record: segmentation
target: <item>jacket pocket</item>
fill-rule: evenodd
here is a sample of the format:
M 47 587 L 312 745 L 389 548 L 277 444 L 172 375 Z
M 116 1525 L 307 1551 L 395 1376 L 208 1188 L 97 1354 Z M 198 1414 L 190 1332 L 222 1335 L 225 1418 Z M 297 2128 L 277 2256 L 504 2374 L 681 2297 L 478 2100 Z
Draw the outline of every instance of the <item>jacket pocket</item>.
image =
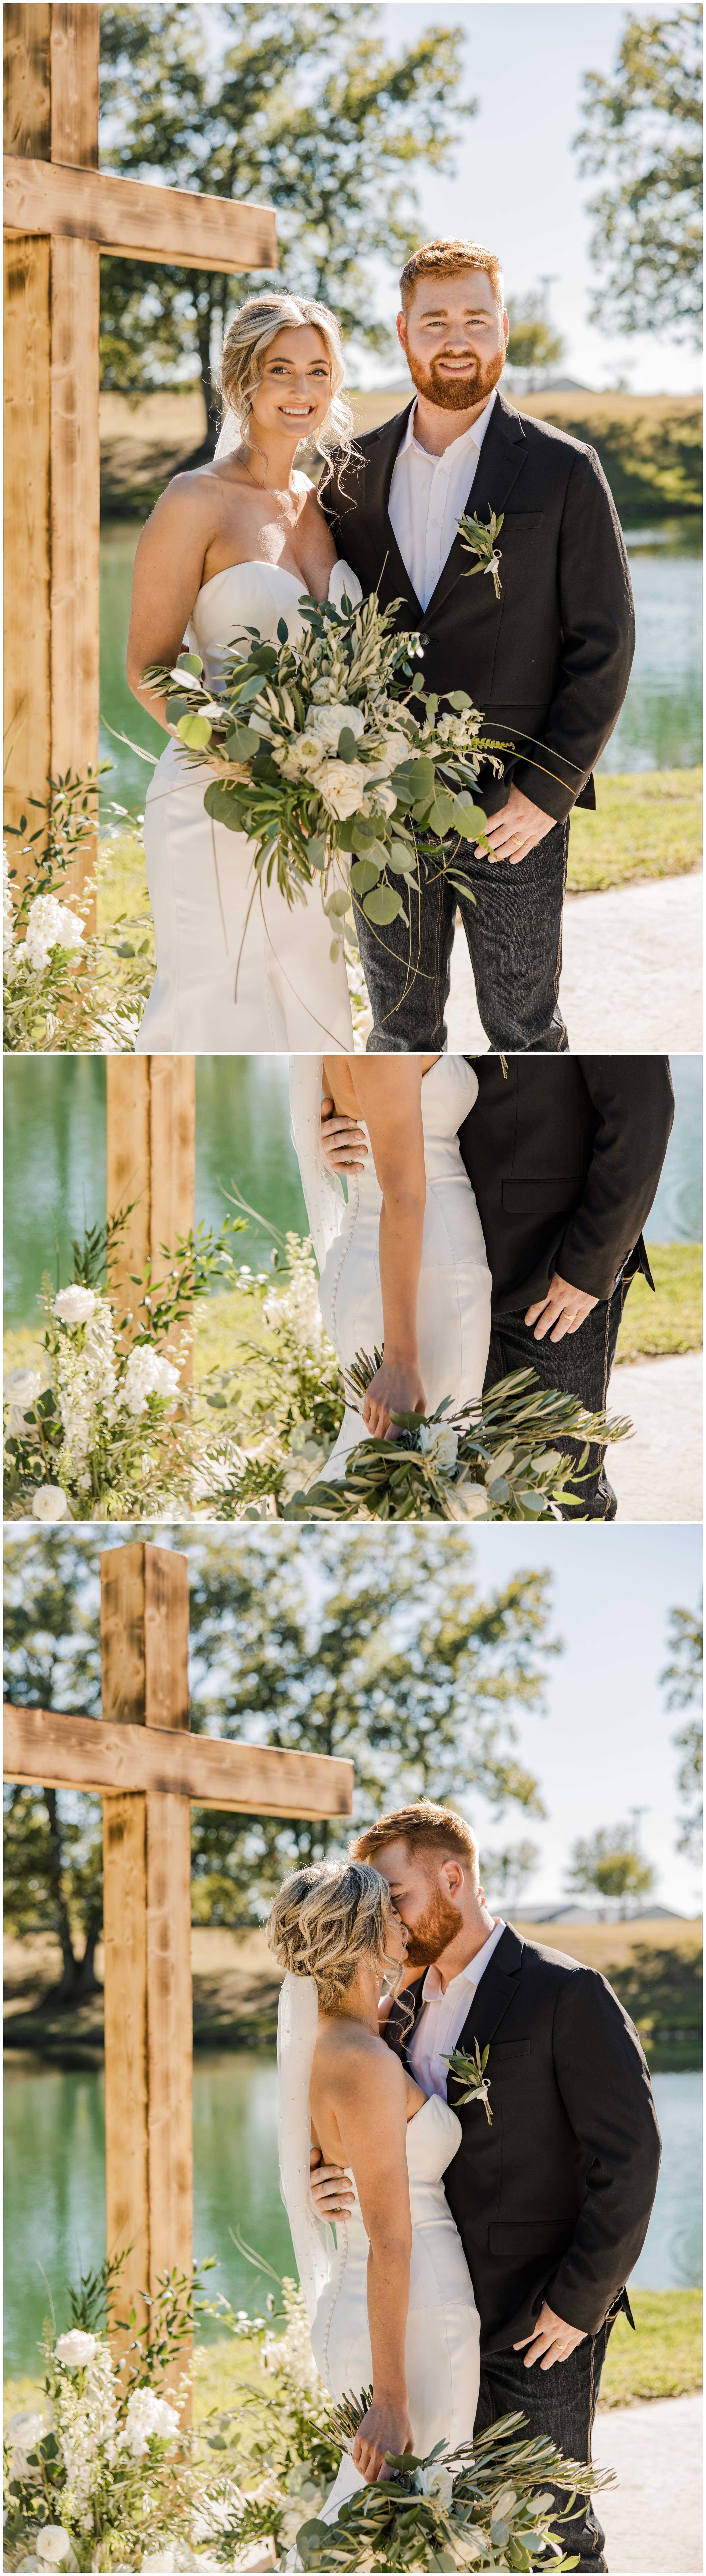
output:
M 509 2042 L 491 2041 L 490 2046 L 492 2067 L 499 2076 L 503 2072 L 503 2067 L 515 2059 L 528 2058 L 531 2054 L 531 2041 L 527 2038 Z
M 499 535 L 498 546 L 501 555 L 505 550 L 514 552 L 528 537 L 543 527 L 543 512 L 534 513 L 512 512 L 505 515 L 504 523 Z
M 582 1192 L 584 1184 L 582 1175 L 571 1175 L 564 1178 L 528 1178 L 506 1179 L 502 1181 L 502 1208 L 506 1212 L 522 1216 L 532 1216 L 536 1214 L 562 1214 Z

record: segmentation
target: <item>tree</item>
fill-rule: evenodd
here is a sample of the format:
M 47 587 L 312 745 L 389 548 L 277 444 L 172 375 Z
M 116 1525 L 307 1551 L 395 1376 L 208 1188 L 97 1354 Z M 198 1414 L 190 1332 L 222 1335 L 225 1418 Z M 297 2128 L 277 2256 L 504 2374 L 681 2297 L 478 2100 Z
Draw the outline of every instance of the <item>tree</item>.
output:
M 536 1779 L 517 1758 L 517 1712 L 542 1710 L 547 1663 L 561 1648 L 549 1633 L 548 1574 L 527 1570 L 484 1598 L 473 1583 L 473 1543 L 464 1531 L 429 1537 L 402 1529 L 386 1533 L 383 1598 L 377 1535 L 320 1531 L 208 1534 L 160 1530 L 154 1536 L 185 1551 L 190 1565 L 192 1727 L 248 1741 L 350 1756 L 355 1764 L 355 1821 L 423 1794 L 465 1806 L 480 1796 L 499 1811 L 511 1804 L 542 1814 Z M 19 1702 L 98 1710 L 100 1683 L 97 1635 L 99 1542 L 40 1533 L 8 1542 L 7 1687 Z M 346 1844 L 351 1827 L 234 1816 L 193 1810 L 193 1917 L 200 1922 L 249 1923 L 263 1910 L 286 1868 Z M 70 1908 L 80 1920 L 86 1894 L 74 1879 L 71 1843 L 65 1833 L 61 1855 Z M 44 1846 L 32 1860 L 38 1905 L 49 1888 L 49 1854 Z M 29 1819 L 17 1809 L 16 1840 L 29 1836 Z M 119 1544 L 128 1533 L 104 1531 L 102 1545 Z M 95 1641 L 85 1639 L 89 1621 L 96 1622 Z
M 608 172 L 608 184 L 588 207 L 596 222 L 590 254 L 603 276 L 590 316 L 608 330 L 666 330 L 678 338 L 700 338 L 701 290 L 701 91 L 700 10 L 680 6 L 667 15 L 631 16 L 626 22 L 613 81 L 591 71 L 584 76 L 585 125 L 575 140 L 582 172 Z
M 628 1901 L 653 1892 L 657 1878 L 656 1870 L 640 1851 L 628 1825 L 619 1824 L 611 1828 L 600 1829 L 587 1839 L 578 1839 L 573 1846 L 566 1884 L 569 1894 L 596 1893 L 603 1909 L 607 1903 L 617 1903 L 621 1917 L 626 1913 Z
M 564 343 L 559 333 L 553 330 L 538 296 L 531 295 L 521 299 L 508 299 L 507 307 L 510 324 L 508 359 L 511 366 L 541 373 L 561 363 L 564 353 Z
M 517 1899 L 528 1878 L 532 1877 L 539 1855 L 539 1846 L 524 1838 L 519 1844 L 509 1845 L 499 1850 L 482 1853 L 481 1858 L 481 1879 L 487 1896 L 501 1905 L 507 1900 Z
M 399 55 L 389 55 L 378 31 L 379 11 L 372 7 L 217 6 L 206 12 L 177 0 L 179 5 L 105 8 L 102 12 L 102 166 L 227 198 L 266 201 L 278 210 L 279 282 L 332 304 L 344 333 L 377 350 L 389 347 L 389 329 L 375 317 L 371 269 L 380 260 L 403 263 L 415 240 L 414 165 L 444 167 L 461 118 L 474 114 L 477 102 L 459 101 L 461 29 L 434 25 Z M 207 439 L 214 444 L 212 357 L 232 309 L 255 287 L 274 283 L 271 274 L 230 279 L 210 273 L 107 259 L 102 262 L 102 361 L 105 386 L 146 390 L 194 354 L 206 402 Z
M 700 1710 L 702 1692 L 703 1616 L 696 1617 L 681 1608 L 671 1610 L 669 1621 L 672 1659 L 659 1678 L 667 1692 L 667 1706 L 671 1708 L 689 1708 L 698 1701 L 700 1707 L 671 1740 L 684 1757 L 677 1775 L 678 1787 L 683 1799 L 692 1802 L 682 1817 L 677 1849 L 698 1860 L 701 1852 L 702 1834 L 702 1716 Z
M 5 1920 L 17 1936 L 51 1928 L 62 1946 L 62 1974 L 56 1998 L 70 2003 L 95 1987 L 94 1956 L 102 1925 L 102 1848 L 100 1799 L 14 1785 L 5 1794 Z M 5 1695 L 19 1705 L 69 1708 L 80 1714 L 95 1714 L 100 1700 L 100 1649 L 94 1626 L 93 1588 L 86 1580 L 85 1551 L 80 1542 L 58 1531 L 8 1543 L 6 1554 L 7 1597 Z

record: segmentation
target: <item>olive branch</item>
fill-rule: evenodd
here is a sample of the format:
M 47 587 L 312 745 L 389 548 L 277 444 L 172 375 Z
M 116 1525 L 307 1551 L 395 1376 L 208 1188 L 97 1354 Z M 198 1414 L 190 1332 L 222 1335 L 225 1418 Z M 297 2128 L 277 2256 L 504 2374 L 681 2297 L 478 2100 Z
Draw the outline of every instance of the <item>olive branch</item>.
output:
M 504 514 L 497 515 L 491 509 L 489 523 L 486 528 L 478 517 L 468 513 L 463 514 L 458 523 L 462 544 L 468 552 L 476 556 L 479 560 L 463 568 L 462 577 L 469 578 L 479 572 L 490 573 L 493 581 L 496 600 L 500 597 L 500 582 L 498 569 L 501 558 L 500 552 L 495 550 L 495 541 L 504 523 Z
M 481 2056 L 477 2039 L 474 2057 L 470 2056 L 465 2050 L 458 2048 L 442 2058 L 442 2063 L 446 2063 L 455 2082 L 463 2087 L 458 2102 L 454 2107 L 458 2109 L 468 2102 L 478 2099 L 483 2103 L 489 2128 L 492 2124 L 493 2114 L 489 2104 L 488 2093 L 490 2079 L 486 2079 L 485 2070 L 489 2054 L 489 2043 Z

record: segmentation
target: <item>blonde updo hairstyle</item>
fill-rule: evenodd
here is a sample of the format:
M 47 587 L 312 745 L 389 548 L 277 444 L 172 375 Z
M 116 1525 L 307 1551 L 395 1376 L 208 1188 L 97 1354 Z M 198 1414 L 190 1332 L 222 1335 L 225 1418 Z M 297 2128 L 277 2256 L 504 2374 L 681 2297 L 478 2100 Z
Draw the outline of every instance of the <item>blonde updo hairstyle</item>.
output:
M 265 355 L 283 328 L 314 327 L 323 344 L 331 371 L 331 394 L 327 413 L 321 428 L 307 441 L 324 460 L 324 483 L 332 474 L 331 451 L 338 451 L 345 466 L 353 450 L 353 414 L 344 388 L 345 366 L 339 328 L 333 312 L 317 301 L 288 293 L 265 293 L 248 297 L 230 322 L 223 343 L 219 388 L 224 411 L 235 412 L 244 444 L 257 445 L 248 431 Z
M 270 1911 L 266 1928 L 268 1944 L 279 1965 L 294 1975 L 315 1978 L 321 2010 L 334 2013 L 356 1979 L 360 1967 L 368 1962 L 381 1977 L 387 1964 L 386 1949 L 392 1900 L 387 1882 L 373 1866 L 355 1861 L 316 1864 L 292 1873 L 282 1885 Z M 401 1958 L 397 1978 L 399 1985 L 405 1964 Z

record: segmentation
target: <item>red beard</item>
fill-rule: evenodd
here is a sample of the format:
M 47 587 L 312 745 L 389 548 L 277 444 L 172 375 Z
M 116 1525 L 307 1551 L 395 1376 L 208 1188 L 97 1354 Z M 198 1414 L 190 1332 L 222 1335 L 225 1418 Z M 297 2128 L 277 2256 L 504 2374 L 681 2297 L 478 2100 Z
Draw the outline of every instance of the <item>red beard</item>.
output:
M 417 1967 L 428 1966 L 436 1961 L 456 1936 L 460 1927 L 460 1917 L 457 1909 L 440 1895 L 436 1893 L 426 1913 L 419 1917 L 413 1927 L 407 1927 L 408 1933 L 405 1964 Z
M 487 400 L 499 380 L 505 362 L 505 350 L 498 351 L 484 366 L 480 360 L 469 361 L 468 373 L 445 379 L 437 375 L 438 360 L 433 359 L 426 370 L 419 361 L 411 357 L 408 348 L 405 353 L 412 380 L 417 390 L 437 407 L 455 411 L 470 409 Z

